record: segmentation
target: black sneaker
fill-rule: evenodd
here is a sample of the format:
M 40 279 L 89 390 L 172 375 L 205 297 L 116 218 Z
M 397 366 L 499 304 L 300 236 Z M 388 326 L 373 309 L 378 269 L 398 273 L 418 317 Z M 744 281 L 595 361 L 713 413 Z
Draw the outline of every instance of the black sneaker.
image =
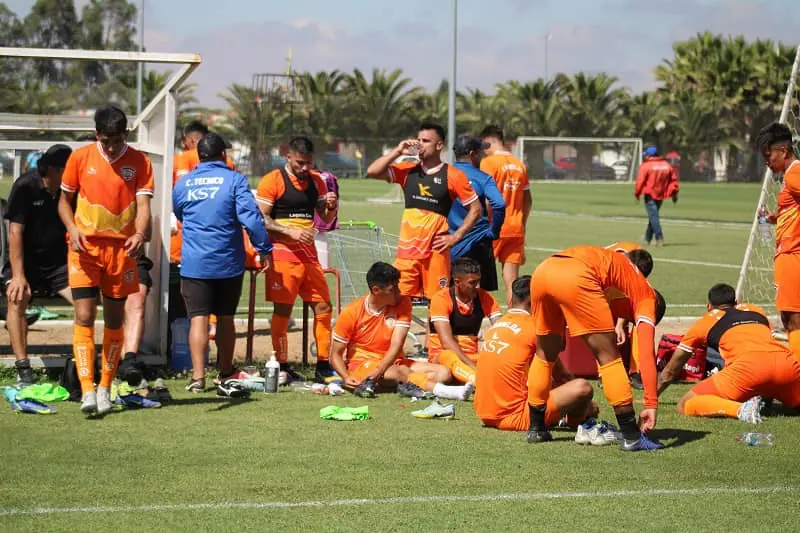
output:
M 300 381 L 306 381 L 306 377 L 301 374 L 290 364 L 286 363 L 282 363 L 280 366 L 279 381 L 279 385 L 288 385 L 293 382 Z
M 548 442 L 553 440 L 550 432 L 546 430 L 536 430 L 532 429 L 527 432 L 526 438 L 527 443 L 533 443 Z
M 426 391 L 414 384 L 409 382 L 399 383 L 397 386 L 397 393 L 401 396 L 413 398 L 424 399 L 429 399 L 435 396 L 431 393 Z
M 22 387 L 35 384 L 36 383 L 36 379 L 29 361 L 28 359 L 24 359 L 15 362 L 15 366 L 18 374 L 17 385 Z
M 235 398 L 244 398 L 249 397 L 250 393 L 247 389 L 244 388 L 240 380 L 229 378 L 221 381 L 217 386 L 217 395 L 222 397 Z
M 144 366 L 142 362 L 138 360 L 138 355 L 133 352 L 128 352 L 119 366 L 117 375 L 122 380 L 127 382 L 132 387 L 138 387 L 144 379 L 144 374 L 143 370 Z
M 317 361 L 315 372 L 315 381 L 318 383 L 328 384 L 333 383 L 343 384 L 343 380 L 330 365 L 329 361 L 324 360 L 322 361 Z
M 643 383 L 641 377 L 639 373 L 634 373 L 629 376 L 631 387 L 637 390 L 643 390 L 644 388 Z
M 359 385 L 353 392 L 353 394 L 359 397 L 364 398 L 376 398 L 375 385 L 372 379 L 367 379 Z

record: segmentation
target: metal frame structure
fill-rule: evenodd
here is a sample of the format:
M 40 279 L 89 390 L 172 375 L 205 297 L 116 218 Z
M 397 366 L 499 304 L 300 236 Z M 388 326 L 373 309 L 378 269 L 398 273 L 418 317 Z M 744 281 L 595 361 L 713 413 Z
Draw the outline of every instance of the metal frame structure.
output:
M 152 212 L 153 235 L 148 247 L 148 255 L 154 263 L 152 272 L 153 286 L 146 305 L 145 329 L 141 351 L 163 357 L 167 354 L 168 325 L 167 320 L 169 277 L 169 254 L 171 200 L 176 118 L 177 112 L 175 95 L 177 90 L 199 65 L 203 59 L 197 54 L 156 53 L 0 47 L 0 58 L 15 58 L 49 60 L 97 61 L 140 63 L 171 64 L 180 66 L 153 99 L 137 116 L 131 118 L 130 130 L 136 133 L 138 139 L 130 145 L 147 153 L 153 165 L 155 184 Z M 0 114 L 0 131 L 19 131 L 88 132 L 94 131 L 93 118 L 77 115 L 48 115 Z M 0 150 L 44 150 L 54 142 L 26 140 L 0 140 Z M 78 147 L 86 143 L 66 142 L 70 147 Z

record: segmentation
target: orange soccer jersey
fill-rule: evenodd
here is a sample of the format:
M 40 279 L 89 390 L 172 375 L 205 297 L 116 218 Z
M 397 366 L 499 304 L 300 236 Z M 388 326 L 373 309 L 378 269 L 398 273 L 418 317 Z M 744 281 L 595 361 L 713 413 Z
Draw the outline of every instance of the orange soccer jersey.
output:
M 430 305 L 430 322 L 451 322 L 451 316 L 457 304 L 460 316 L 470 316 L 473 311 L 473 302 L 464 303 L 457 299 L 454 303 L 450 288 L 446 288 L 439 291 L 432 297 Z M 478 335 L 462 335 L 456 334 L 456 325 L 450 323 L 454 330 L 454 335 L 464 354 L 475 362 L 478 357 Z M 482 289 L 478 289 L 478 296 L 484 315 L 492 320 L 498 319 L 501 315 L 499 304 L 490 293 Z M 443 348 L 439 335 L 432 331 L 430 336 L 429 349 L 430 354 L 433 359 Z
M 778 207 L 776 231 L 776 255 L 800 252 L 800 161 L 795 160 L 784 173 L 784 184 L 778 195 Z
M 152 196 L 154 184 L 151 163 L 145 154 L 129 146 L 125 148 L 122 154 L 114 161 L 108 160 L 97 142 L 80 148 L 73 152 L 68 160 L 63 174 L 61 188 L 68 193 L 77 193 L 77 202 L 75 212 L 75 225 L 89 238 L 127 239 L 135 234 L 136 200 L 137 195 Z
M 643 247 L 635 243 L 622 241 L 620 242 L 616 242 L 612 244 L 605 247 L 607 249 L 622 253 L 628 253 L 634 250 L 644 249 Z
M 474 406 L 476 415 L 488 425 L 519 414 L 523 416 L 527 412 L 528 396 L 528 373 L 536 348 L 535 324 L 530 314 L 520 309 L 511 309 L 494 324 L 486 333 L 477 364 L 477 376 Z
M 315 243 L 305 244 L 281 234 L 270 233 L 273 244 L 273 250 L 272 254 L 275 261 L 284 261 L 296 263 L 319 263 Z M 259 183 L 256 194 L 257 201 L 262 205 L 273 206 L 287 192 L 280 169 L 276 169 L 264 176 Z M 315 227 L 313 219 L 297 218 L 275 218 L 276 222 L 286 226 L 306 229 Z M 322 198 L 327 192 L 326 186 L 321 176 L 315 171 L 311 171 L 310 175 L 316 189 L 318 198 Z M 300 181 L 296 176 L 289 174 L 290 184 L 299 191 L 307 191 L 309 187 L 308 180 Z
M 435 236 L 449 233 L 447 217 L 431 211 L 414 208 L 406 208 L 403 212 L 397 251 L 397 259 L 426 259 L 432 255 L 432 242 Z M 466 175 L 452 165 L 447 165 L 447 187 L 451 199 L 459 199 L 463 205 L 467 206 L 478 199 Z M 407 177 L 419 164 L 410 162 L 391 165 L 389 171 L 392 181 L 399 184 L 405 189 Z M 433 169 L 426 172 L 434 179 L 431 173 Z
M 347 358 L 348 366 L 352 366 L 366 360 L 381 360 L 390 347 L 394 329 L 401 328 L 409 329 L 411 324 L 412 308 L 410 297 L 400 296 L 396 304 L 385 308 L 379 312 L 372 311 L 368 305 L 368 296 L 363 296 L 345 307 L 341 312 L 336 322 L 332 337 L 336 341 L 347 345 Z
M 506 203 L 505 218 L 500 233 L 500 238 L 519 237 L 525 236 L 524 217 L 524 194 L 530 188 L 527 170 L 524 164 L 508 152 L 498 152 L 482 159 L 480 169 L 493 177 Z

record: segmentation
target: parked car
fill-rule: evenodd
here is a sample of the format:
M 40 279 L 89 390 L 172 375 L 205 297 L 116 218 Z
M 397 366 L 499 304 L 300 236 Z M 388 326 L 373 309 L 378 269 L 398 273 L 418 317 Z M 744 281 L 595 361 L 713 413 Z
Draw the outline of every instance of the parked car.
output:
M 630 170 L 630 161 L 625 159 L 621 159 L 613 163 L 611 166 L 614 172 L 616 180 L 624 180 L 628 179 Z
M 544 176 L 546 180 L 561 180 L 566 178 L 567 172 L 563 169 L 559 167 L 551 161 L 545 159 L 544 164 Z

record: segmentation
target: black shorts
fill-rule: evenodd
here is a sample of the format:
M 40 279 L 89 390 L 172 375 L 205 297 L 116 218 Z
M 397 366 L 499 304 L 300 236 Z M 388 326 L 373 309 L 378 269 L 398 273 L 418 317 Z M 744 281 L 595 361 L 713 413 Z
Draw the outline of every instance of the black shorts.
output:
M 50 298 L 58 296 L 60 291 L 68 288 L 68 275 L 67 264 L 54 267 L 35 269 L 26 269 L 25 275 L 31 289 L 32 296 L 37 296 L 45 298 Z M 7 263 L 4 267 L 2 273 L 4 289 L 10 283 L 12 276 L 10 264 Z
M 487 238 L 475 243 L 463 257 L 468 257 L 478 262 L 481 269 L 481 278 L 480 287 L 487 291 L 498 291 L 498 279 L 493 249 L 493 241 Z
M 241 295 L 244 274 L 232 278 L 212 279 L 181 278 L 181 291 L 189 318 L 196 316 L 205 316 L 212 314 L 219 316 L 231 316 L 235 315 Z
M 148 290 L 151 289 L 153 284 L 152 279 L 150 272 L 153 266 L 153 262 L 149 258 L 142 254 L 137 260 L 137 267 L 140 285 L 146 286 Z

